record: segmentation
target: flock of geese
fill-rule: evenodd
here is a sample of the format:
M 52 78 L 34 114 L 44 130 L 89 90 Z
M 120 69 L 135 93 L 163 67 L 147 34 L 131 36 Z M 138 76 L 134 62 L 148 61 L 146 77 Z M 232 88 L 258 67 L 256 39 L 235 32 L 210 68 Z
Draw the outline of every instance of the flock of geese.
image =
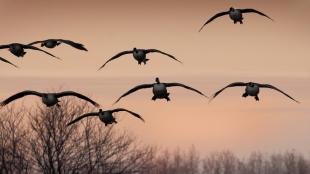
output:
M 33 45 L 41 44 L 40 46 L 52 49 L 61 44 L 66 44 L 83 51 L 88 51 L 83 44 L 77 43 L 70 40 L 58 39 L 46 39 L 48 40 L 37 41 L 27 44 L 13 43 L 5 45 L 0 45 L 0 49 L 8 49 L 11 53 L 17 57 L 22 57 L 26 54 L 25 50 L 33 50 L 40 51 L 54 58 L 61 59 L 52 54 Z M 14 101 L 28 95 L 33 95 L 41 98 L 43 104 L 44 104 L 48 107 L 56 106 L 61 107 L 59 99 L 66 96 L 73 96 L 86 101 L 97 107 L 101 107 L 98 103 L 84 95 L 73 91 L 65 91 L 57 93 L 44 93 L 30 90 L 26 90 L 11 96 L 0 103 L 1 108 Z M 167 88 L 172 87 L 182 87 L 197 93 L 207 98 L 207 96 L 195 88 L 179 83 L 167 83 L 161 82 L 157 76 L 154 83 L 142 84 L 134 87 L 119 97 L 114 103 L 114 104 L 118 102 L 123 98 L 139 90 L 143 89 L 152 88 L 153 95 L 152 100 L 163 99 L 170 101 L 169 94 Z M 251 82 L 236 82 L 229 84 L 215 93 L 210 99 L 210 101 L 216 97 L 227 88 L 234 87 L 245 87 L 245 91 L 241 97 L 246 97 L 250 96 L 254 97 L 256 101 L 260 101 L 258 95 L 261 88 L 267 88 L 275 90 L 283 94 L 292 100 L 298 103 L 300 103 L 289 95 L 276 87 L 269 84 L 262 84 Z M 156 49 L 142 49 L 134 48 L 131 50 L 123 51 L 115 55 L 106 61 L 98 70 L 105 68 L 106 64 L 124 55 L 131 54 L 140 66 L 141 63 L 146 64 L 149 59 L 147 58 L 147 54 L 152 53 L 160 53 L 180 63 L 183 63 L 172 55 Z M 138 114 L 123 108 L 119 108 L 111 110 L 105 110 L 100 109 L 96 112 L 87 113 L 78 117 L 66 125 L 71 125 L 89 116 L 97 116 L 106 125 L 116 123 L 118 123 L 112 113 L 119 112 L 127 112 L 143 121 L 145 120 Z M 225 15 L 229 15 L 230 19 L 233 20 L 234 24 L 238 23 L 243 24 L 243 13 L 255 13 L 273 20 L 270 17 L 254 9 L 236 9 L 232 7 L 228 11 L 220 12 L 209 19 L 201 28 L 199 32 L 209 23 L 217 18 Z M 16 67 L 16 65 L 5 59 L 0 56 L 0 60 Z

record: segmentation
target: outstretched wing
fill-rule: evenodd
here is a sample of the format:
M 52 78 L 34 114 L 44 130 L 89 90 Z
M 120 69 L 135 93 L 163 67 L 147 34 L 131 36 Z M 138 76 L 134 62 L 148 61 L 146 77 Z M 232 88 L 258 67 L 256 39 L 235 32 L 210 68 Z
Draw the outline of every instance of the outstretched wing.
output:
M 93 113 L 88 113 L 80 116 L 67 124 L 67 126 L 69 126 L 79 121 L 84 118 L 91 116 L 98 116 L 99 113 L 97 112 L 91 112 Z
M 117 112 L 124 111 L 129 113 L 138 118 L 144 122 L 145 121 L 140 115 L 136 113 L 123 108 L 118 108 L 110 111 L 115 112 Z
M 12 65 L 17 68 L 19 67 L 9 61 L 1 57 L 0 56 L 0 60 L 4 62 Z
M 153 84 L 141 84 L 143 85 L 139 85 L 131 89 L 127 92 L 125 93 L 114 102 L 114 104 L 118 102 L 119 100 L 120 102 L 120 99 L 138 90 L 142 89 L 149 88 L 153 87 Z
M 25 90 L 27 91 L 23 91 L 16 94 L 8 98 L 2 102 L 1 101 L 0 106 L 4 106 L 15 100 L 23 97 L 27 95 L 35 95 L 40 97 L 43 95 L 40 93 L 35 91 Z
M 123 55 L 133 53 L 133 51 L 125 51 L 121 52 L 117 54 L 105 62 L 98 70 L 102 69 L 107 63 L 113 60 L 118 58 Z
M 6 49 L 10 47 L 9 43 L 8 45 L 0 45 L 0 49 Z
M 239 10 L 243 13 L 256 13 L 262 16 L 264 16 L 268 18 L 273 21 L 274 20 L 265 14 L 261 12 L 254 9 L 241 9 Z
M 293 100 L 298 103 L 300 102 L 294 99 L 294 98 L 290 96 L 286 93 L 279 89 L 271 85 L 267 84 L 257 84 L 260 86 L 258 87 L 267 88 L 273 89 L 283 94 L 289 98 Z
M 172 55 L 169 54 L 156 49 L 148 49 L 144 51 L 147 53 L 154 53 L 155 52 L 160 53 L 169 57 L 181 63 L 183 62 L 180 61 Z
M 39 48 L 35 47 L 31 45 L 22 45 L 24 49 L 30 49 L 40 51 L 45 53 L 49 55 L 58 59 L 61 59 L 57 57 L 50 53 Z
M 81 50 L 88 51 L 84 46 L 83 44 L 74 42 L 70 40 L 59 39 L 55 39 L 58 41 L 69 45 L 77 49 Z
M 227 88 L 231 87 L 235 87 L 246 86 L 247 84 L 248 83 L 240 82 L 236 82 L 232 83 L 223 88 L 215 93 L 212 97 L 211 99 L 213 99 L 218 95 L 224 90 Z
M 179 86 L 193 91 L 197 93 L 206 97 L 207 97 L 207 96 L 198 90 L 193 88 L 180 83 L 164 83 L 166 87 L 168 87 Z
M 229 11 L 225 11 L 227 12 L 221 12 L 217 14 L 212 17 L 206 22 L 205 23 L 205 24 L 200 28 L 199 33 L 204 27 L 205 26 L 212 21 L 217 18 L 225 15 L 229 14 Z
M 87 101 L 94 105 L 94 106 L 99 107 L 100 105 L 94 101 L 87 97 L 83 95 L 73 91 L 65 91 L 63 92 L 57 93 L 56 96 L 58 98 L 66 96 L 74 96 Z
M 33 45 L 45 42 L 47 40 L 42 40 L 44 41 L 35 41 L 31 43 L 27 44 L 29 45 Z

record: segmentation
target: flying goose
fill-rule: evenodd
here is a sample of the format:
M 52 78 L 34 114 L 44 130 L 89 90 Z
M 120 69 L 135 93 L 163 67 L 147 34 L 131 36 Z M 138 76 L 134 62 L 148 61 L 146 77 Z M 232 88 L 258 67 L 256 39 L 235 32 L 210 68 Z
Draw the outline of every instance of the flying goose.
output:
M 171 95 L 167 92 L 167 88 L 170 87 L 179 86 L 193 91 L 197 93 L 206 97 L 203 93 L 193 88 L 180 83 L 161 83 L 158 77 L 155 79 L 156 83 L 150 84 L 145 84 L 139 85 L 131 89 L 120 97 L 117 100 L 114 104 L 118 102 L 122 98 L 132 93 L 141 89 L 149 88 L 153 88 L 153 95 L 152 100 L 161 99 L 165 99 L 168 101 L 170 101 L 169 95 Z
M 77 93 L 73 91 L 66 91 L 58 93 L 41 93 L 36 91 L 26 90 L 13 95 L 2 102 L 1 101 L 0 106 L 4 106 L 15 100 L 23 97 L 29 95 L 34 95 L 40 97 L 41 97 L 43 103 L 48 107 L 50 107 L 56 105 L 59 107 L 60 105 L 57 103 L 60 102 L 58 99 L 65 96 L 74 96 L 87 101 L 94 105 L 94 106 L 99 107 L 100 105 L 94 101 L 87 97 L 81 94 Z
M 268 88 L 273 89 L 283 94 L 289 98 L 293 100 L 298 103 L 300 102 L 296 100 L 284 92 L 277 88 L 271 85 L 267 84 L 262 84 L 251 82 L 246 83 L 242 82 L 235 82 L 228 85 L 215 93 L 211 99 L 213 99 L 217 96 L 224 90 L 227 88 L 232 87 L 241 87 L 245 86 L 245 92 L 242 96 L 242 97 L 253 96 L 257 102 L 259 99 L 258 95 L 260 91 L 260 88 Z
M 1 57 L 0 56 L 0 60 L 13 66 L 17 68 L 19 67 L 9 61 Z
M 133 50 L 125 51 L 119 53 L 114 56 L 105 62 L 98 70 L 102 69 L 107 63 L 124 55 L 129 54 L 133 54 L 134 59 L 138 62 L 139 66 L 142 63 L 146 64 L 146 63 L 149 59 L 146 58 L 146 54 L 151 53 L 156 53 L 154 52 L 160 53 L 169 57 L 181 63 L 183 63 L 177 59 L 173 56 L 171 55 L 156 49 L 141 49 L 133 48 Z
M 212 21 L 217 18 L 225 15 L 229 15 L 230 19 L 234 21 L 234 23 L 235 25 L 238 21 L 241 24 L 243 24 L 243 13 L 256 13 L 260 15 L 264 16 L 272 20 L 274 20 L 273 19 L 263 13 L 258 11 L 254 9 L 236 9 L 232 7 L 227 11 L 223 12 L 221 12 L 215 15 L 211 18 L 200 28 L 199 33 L 203 28 L 203 27 Z
M 113 113 L 123 111 L 127 112 L 138 118 L 144 122 L 144 119 L 138 114 L 133 112 L 126 109 L 121 108 L 117 108 L 117 109 L 103 111 L 102 109 L 99 109 L 99 112 L 93 112 L 85 114 L 79 117 L 67 124 L 67 126 L 71 125 L 79 121 L 84 118 L 91 116 L 98 116 L 99 118 L 105 125 L 106 127 L 109 124 L 117 123 L 114 116 L 113 117 Z
M 0 49 L 9 49 L 9 51 L 13 54 L 18 57 L 22 57 L 27 53 L 23 50 L 28 49 L 30 49 L 40 51 L 45 53 L 49 55 L 58 59 L 61 59 L 48 52 L 38 48 L 31 45 L 26 45 L 18 43 L 11 43 L 13 44 L 1 45 L 0 44 Z
M 27 45 L 32 45 L 41 43 L 41 47 L 54 48 L 62 43 L 69 45 L 77 49 L 81 50 L 88 51 L 84 46 L 83 44 L 77 43 L 70 40 L 58 39 L 46 39 L 48 40 L 37 41 L 33 42 Z

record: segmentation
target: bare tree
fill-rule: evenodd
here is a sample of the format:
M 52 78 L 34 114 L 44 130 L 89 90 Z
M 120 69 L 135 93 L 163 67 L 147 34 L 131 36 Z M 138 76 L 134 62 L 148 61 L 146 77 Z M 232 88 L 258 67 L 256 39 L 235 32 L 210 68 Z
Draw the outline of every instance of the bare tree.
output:
M 28 152 L 26 139 L 28 134 L 24 127 L 22 123 L 24 116 L 24 109 L 15 110 L 11 107 L 6 109 L 0 113 L 0 169 L 0 173 L 28 173 L 31 166 L 28 159 Z

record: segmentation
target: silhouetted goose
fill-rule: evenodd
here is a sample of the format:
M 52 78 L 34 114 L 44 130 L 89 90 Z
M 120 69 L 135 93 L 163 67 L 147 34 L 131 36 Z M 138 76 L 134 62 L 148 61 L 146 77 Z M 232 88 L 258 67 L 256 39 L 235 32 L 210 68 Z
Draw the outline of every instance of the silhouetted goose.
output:
M 58 59 L 59 59 L 59 58 L 48 52 L 38 48 L 30 45 L 26 45 L 18 43 L 11 43 L 13 44 L 1 45 L 0 44 L 0 49 L 9 49 L 9 51 L 13 54 L 18 57 L 22 57 L 27 53 L 23 50 L 27 49 L 30 49 L 40 51 L 45 53 L 49 55 Z
M 138 62 L 139 66 L 142 63 L 146 64 L 146 63 L 149 59 L 146 58 L 146 54 L 151 53 L 156 53 L 154 52 L 160 53 L 169 57 L 181 63 L 183 63 L 177 59 L 173 56 L 171 55 L 156 49 L 141 49 L 133 48 L 133 50 L 125 51 L 119 53 L 114 56 L 107 61 L 97 70 L 99 70 L 104 67 L 107 63 L 122 56 L 126 54 L 133 54 L 134 59 Z
M 201 31 L 205 25 L 206 25 L 212 21 L 217 18 L 225 15 L 229 15 L 230 19 L 234 21 L 234 23 L 235 25 L 238 21 L 241 24 L 243 24 L 242 19 L 243 21 L 243 13 L 256 13 L 260 15 L 264 16 L 272 20 L 271 18 L 263 13 L 258 11 L 254 9 L 236 9 L 232 7 L 228 10 L 230 11 L 221 12 L 215 15 L 211 18 L 203 25 L 199 31 Z
M 64 43 L 73 47 L 80 50 L 88 51 L 84 46 L 83 44 L 74 42 L 70 40 L 58 39 L 46 39 L 48 40 L 37 41 L 33 42 L 27 45 L 32 45 L 41 43 L 41 47 L 54 48 L 62 43 Z
M 99 107 L 99 104 L 87 97 L 81 94 L 77 93 L 73 91 L 66 91 L 58 93 L 42 93 L 35 91 L 26 90 L 16 94 L 8 98 L 7 99 L 0 103 L 0 106 L 4 106 L 15 100 L 23 97 L 29 95 L 34 95 L 40 97 L 41 97 L 43 103 L 48 107 L 50 107 L 54 105 L 61 106 L 58 104 L 59 100 L 58 99 L 65 96 L 74 96 L 89 102 L 94 105 L 94 106 Z
M 132 93 L 141 89 L 149 88 L 153 88 L 153 95 L 152 100 L 161 99 L 165 99 L 168 101 L 170 101 L 169 95 L 171 95 L 167 92 L 167 88 L 170 87 L 172 87 L 179 86 L 193 91 L 197 93 L 206 97 L 203 93 L 193 88 L 180 83 L 161 83 L 158 77 L 156 79 L 156 83 L 150 84 L 145 84 L 139 85 L 131 89 L 120 97 L 115 103 L 116 103 L 122 98 Z
M 19 67 L 9 61 L 1 57 L 0 56 L 0 60 L 4 62 L 14 66 L 14 67 L 18 68 Z
M 123 111 L 127 112 L 138 118 L 143 121 L 145 120 L 138 114 L 133 112 L 126 109 L 120 108 L 116 109 L 103 111 L 102 109 L 99 109 L 99 112 L 94 112 L 85 114 L 79 117 L 67 124 L 67 126 L 68 126 L 77 122 L 84 118 L 91 116 L 98 116 L 99 118 L 105 125 L 106 127 L 109 124 L 117 123 L 114 116 L 113 117 L 113 113 Z
M 216 97 L 218 95 L 224 90 L 227 88 L 232 87 L 238 87 L 245 86 L 245 92 L 242 96 L 244 97 L 251 96 L 255 97 L 256 101 L 259 101 L 259 99 L 258 95 L 260 91 L 260 88 L 268 88 L 276 90 L 281 93 L 298 103 L 300 103 L 299 102 L 284 92 L 277 88 L 271 85 L 267 84 L 262 84 L 251 82 L 246 83 L 242 82 L 236 82 L 228 85 L 214 94 L 212 98 L 212 99 Z

